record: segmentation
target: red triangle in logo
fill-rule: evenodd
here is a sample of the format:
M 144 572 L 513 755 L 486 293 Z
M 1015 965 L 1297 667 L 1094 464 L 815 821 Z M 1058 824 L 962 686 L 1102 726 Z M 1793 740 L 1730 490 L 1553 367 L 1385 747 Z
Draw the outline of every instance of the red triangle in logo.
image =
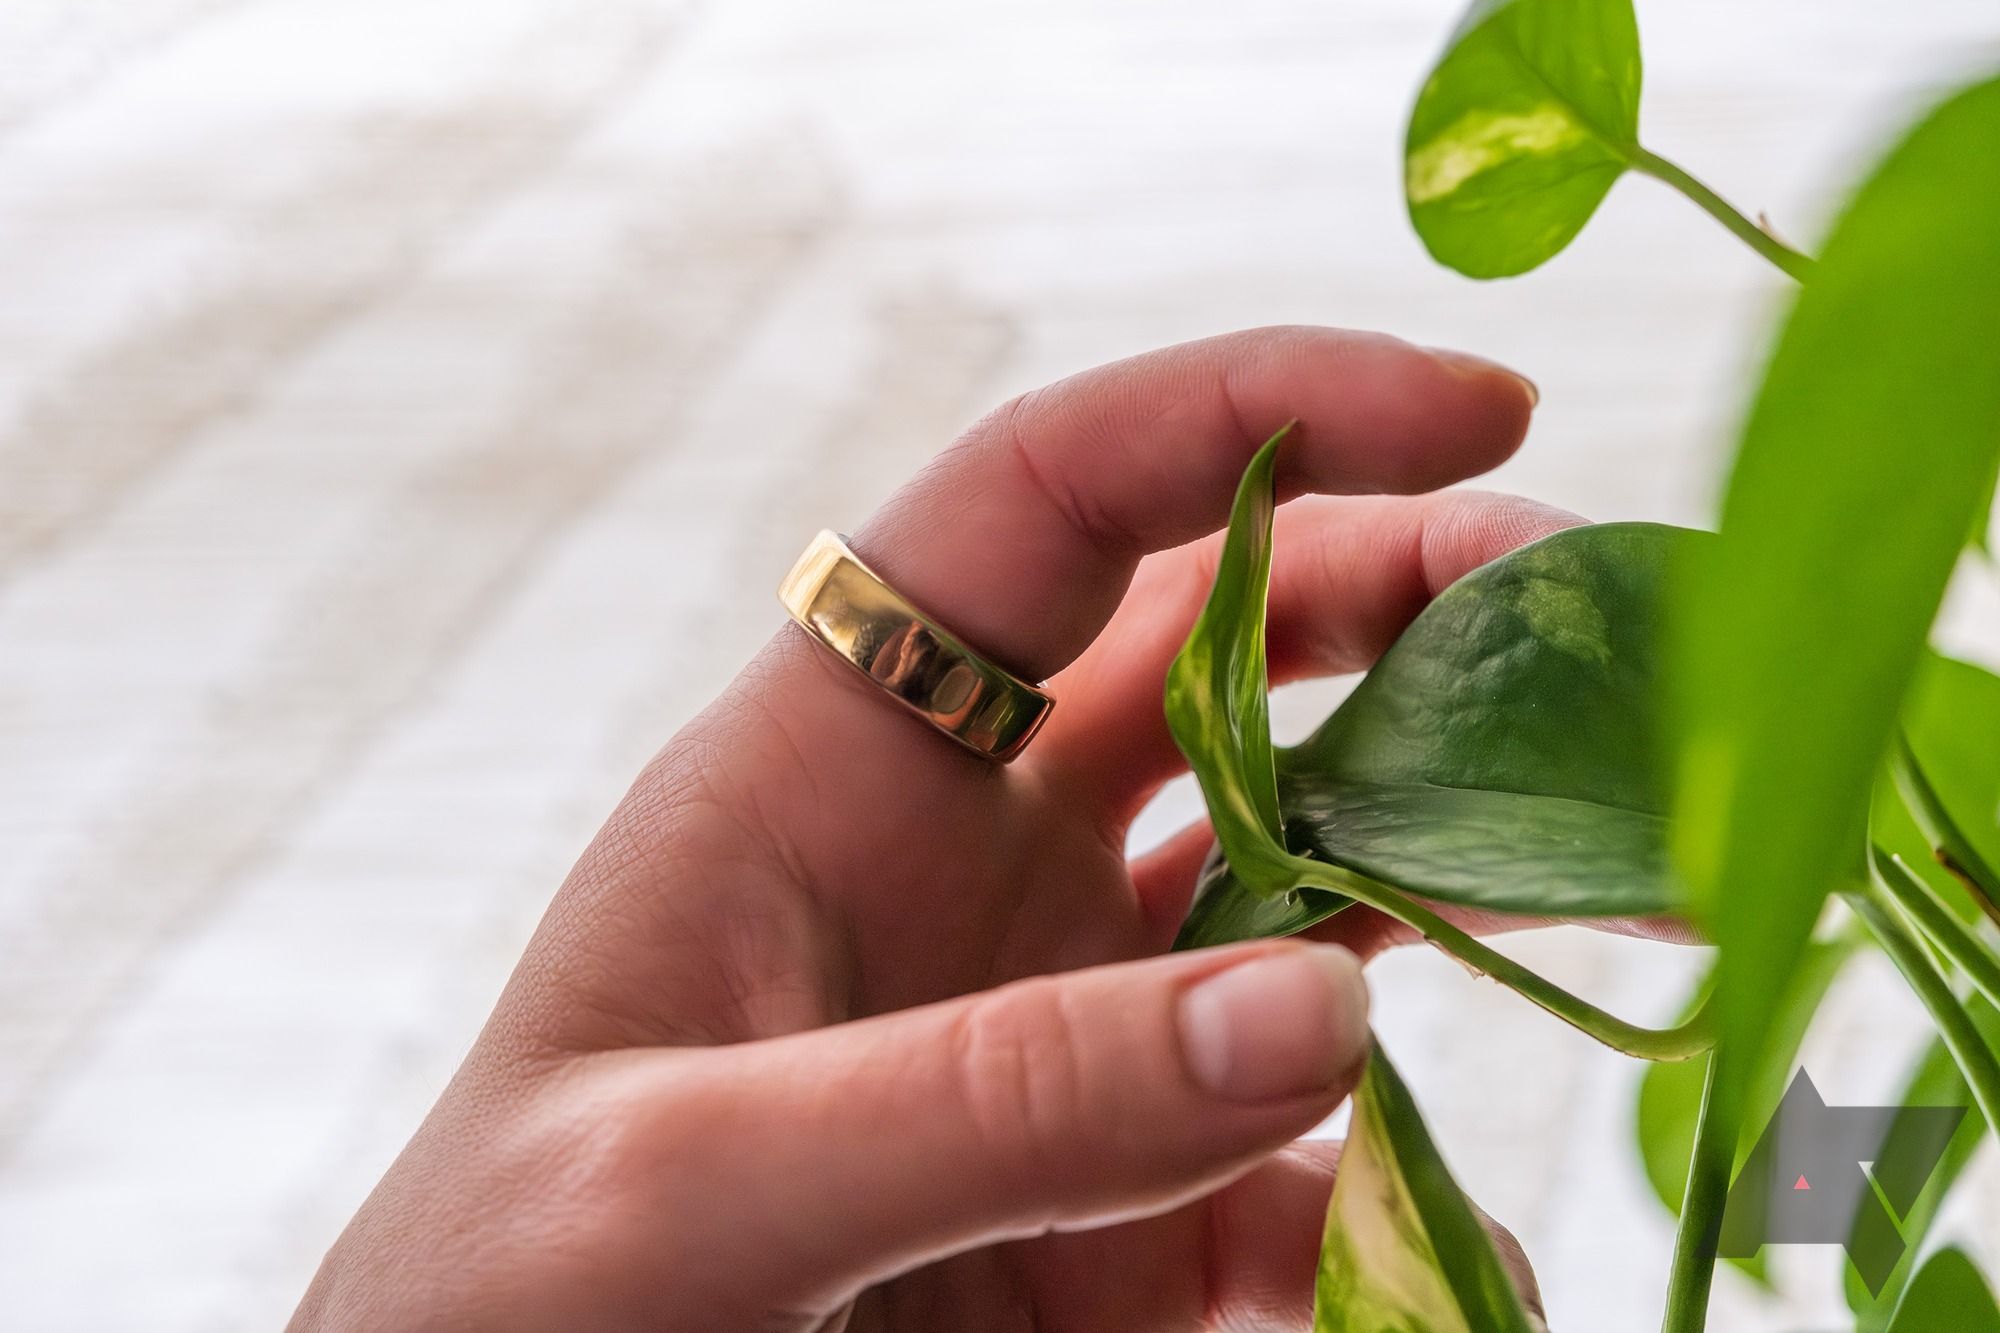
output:
M 1805 1176 L 1801 1174 L 1792 1188 L 1796 1191 L 1810 1190 L 1811 1187 Z

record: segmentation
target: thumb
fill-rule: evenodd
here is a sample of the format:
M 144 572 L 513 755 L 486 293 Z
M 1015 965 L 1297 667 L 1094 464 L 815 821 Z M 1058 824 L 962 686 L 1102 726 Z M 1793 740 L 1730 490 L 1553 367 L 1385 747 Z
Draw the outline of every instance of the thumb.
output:
M 1338 947 L 1280 941 L 1110 966 L 1030 980 L 964 999 L 764 1042 L 661 1056 L 652 1123 L 662 1131 L 660 1172 L 671 1179 L 679 1214 L 694 1203 L 705 1222 L 689 1267 L 734 1290 L 714 1292 L 724 1303 L 836 1305 L 869 1283 L 975 1245 L 1157 1213 L 1214 1190 L 1324 1118 L 1354 1087 L 1367 1053 L 1367 993 L 1356 958 Z

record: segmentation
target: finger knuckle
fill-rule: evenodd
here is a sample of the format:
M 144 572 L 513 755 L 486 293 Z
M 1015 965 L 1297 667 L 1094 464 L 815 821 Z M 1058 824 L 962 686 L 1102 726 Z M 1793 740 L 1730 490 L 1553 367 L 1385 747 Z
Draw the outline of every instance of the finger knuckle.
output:
M 1078 1167 L 1075 1128 L 1086 1113 L 1089 1093 L 1079 1056 L 1078 1023 L 1058 986 L 1033 980 L 1003 989 L 969 1008 L 954 1033 L 960 1091 L 968 1119 L 997 1163 L 1027 1179 L 1045 1178 L 1049 1172 L 1067 1172 Z

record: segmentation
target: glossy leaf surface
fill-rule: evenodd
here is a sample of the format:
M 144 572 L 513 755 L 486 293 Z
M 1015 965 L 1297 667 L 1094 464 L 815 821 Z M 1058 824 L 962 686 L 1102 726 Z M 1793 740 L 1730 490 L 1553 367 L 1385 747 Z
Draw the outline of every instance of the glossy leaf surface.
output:
M 1304 743 L 1277 754 L 1278 794 L 1290 848 L 1428 898 L 1503 912 L 1575 917 L 1643 915 L 1667 911 L 1677 899 L 1667 868 L 1655 729 L 1659 614 L 1670 553 L 1700 535 L 1652 524 L 1610 524 L 1565 530 L 1489 563 L 1453 584 L 1425 609 L 1321 728 Z M 1225 868 L 1210 871 L 1182 942 L 1207 944 L 1303 929 L 1346 901 L 1310 891 L 1264 903 Z
M 1691 560 L 1676 601 L 1678 737 L 1675 857 L 1722 949 L 1716 989 L 1724 1067 L 1715 1100 L 1725 1117 L 1739 1117 L 1782 991 L 1798 967 L 1830 886 L 1854 876 L 1862 860 L 1867 795 L 2000 440 L 2000 342 L 1990 335 L 2000 296 L 2000 237 L 1987 202 L 2000 195 L 2000 81 L 1957 95 L 1916 128 L 1865 183 L 1835 228 L 1813 279 L 1792 310 L 1746 425 L 1723 508 L 1720 537 Z
M 1435 259 L 1471 277 L 1488 278 L 1525 273 L 1559 252 L 1581 229 L 1636 153 L 1641 79 L 1639 40 L 1631 0 L 1476 0 L 1421 90 L 1409 122 L 1405 150 L 1405 193 L 1413 226 Z
M 1353 1101 L 1353 1118 L 1330 1203 L 1315 1295 L 1315 1333 L 1529 1333 L 1531 1325 L 1488 1233 L 1448 1171 L 1409 1092 L 1377 1044 Z
M 1394 918 L 1462 961 L 1610 1047 L 1644 1059 L 1684 1059 L 1710 1046 L 1713 1034 L 1707 1016 L 1657 1031 L 1619 1019 L 1490 948 L 1396 885 L 1357 870 L 1291 851 L 1272 809 L 1276 786 L 1265 699 L 1267 676 L 1262 640 L 1270 562 L 1274 440 L 1252 460 L 1239 491 L 1211 596 L 1168 674 L 1166 706 L 1171 729 L 1201 784 L 1221 850 L 1230 857 L 1228 874 L 1207 876 L 1211 891 L 1196 902 L 1175 944 L 1185 949 L 1239 937 L 1228 932 L 1281 933 L 1352 898 Z M 1562 641 L 1562 653 L 1596 660 L 1602 674 L 1614 675 L 1604 619 L 1585 616 L 1589 602 L 1559 580 L 1546 580 L 1517 607 L 1545 636 Z M 1563 562 L 1545 559 L 1537 568 L 1555 570 Z M 1607 568 L 1625 573 L 1631 566 L 1613 561 Z

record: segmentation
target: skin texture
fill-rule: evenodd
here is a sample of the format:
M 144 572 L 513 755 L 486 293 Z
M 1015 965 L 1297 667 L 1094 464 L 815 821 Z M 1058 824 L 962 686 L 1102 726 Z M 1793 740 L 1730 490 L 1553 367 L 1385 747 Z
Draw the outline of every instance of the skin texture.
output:
M 323 1263 L 293 1327 L 1068 1331 L 1304 1328 L 1336 1145 L 1289 1145 L 1344 1099 L 1356 1077 L 1367 1003 L 1352 956 L 1342 949 L 1277 941 L 1164 958 L 1209 837 L 1196 827 L 1129 865 L 1121 849 L 1131 818 L 1182 765 L 1161 715 L 1163 674 L 1205 596 L 1235 480 L 1257 446 L 1287 419 L 1301 424 L 1279 468 L 1281 494 L 1324 493 L 1281 509 L 1269 624 L 1274 679 L 1351 671 L 1369 664 L 1434 593 L 1477 564 L 1577 519 L 1521 500 L 1436 488 L 1495 467 L 1519 445 L 1535 400 L 1532 385 L 1487 362 L 1365 334 L 1283 327 L 1214 338 L 1094 370 L 1008 403 L 943 452 L 858 532 L 856 552 L 910 598 L 1023 677 L 1049 679 L 1059 707 L 1028 753 L 1005 769 L 958 750 L 789 624 L 648 766 L 563 885 L 463 1068 Z M 1237 967 L 1290 978 L 1262 1028 L 1227 1029 L 1230 1045 L 1195 1058 L 1183 1000 Z M 1362 957 L 1394 936 L 1357 911 L 1328 924 Z M 1201 1075 L 1256 1067 L 1265 1087 L 1220 1095 Z

